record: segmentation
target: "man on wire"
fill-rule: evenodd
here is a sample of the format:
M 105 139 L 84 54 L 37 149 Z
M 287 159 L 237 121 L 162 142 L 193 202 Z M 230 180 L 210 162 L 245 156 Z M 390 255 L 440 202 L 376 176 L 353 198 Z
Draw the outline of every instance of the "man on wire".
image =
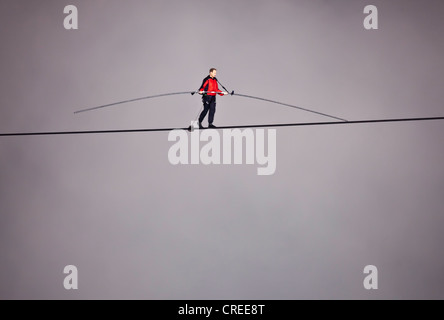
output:
M 199 88 L 199 92 L 202 96 L 203 108 L 204 108 L 199 117 L 199 128 L 203 129 L 202 123 L 209 110 L 208 122 L 209 124 L 208 128 L 217 128 L 213 124 L 216 107 L 216 93 L 222 96 L 228 94 L 228 92 L 224 92 L 219 90 L 216 75 L 217 70 L 215 68 L 211 68 L 207 77 L 203 79 L 201 87 Z

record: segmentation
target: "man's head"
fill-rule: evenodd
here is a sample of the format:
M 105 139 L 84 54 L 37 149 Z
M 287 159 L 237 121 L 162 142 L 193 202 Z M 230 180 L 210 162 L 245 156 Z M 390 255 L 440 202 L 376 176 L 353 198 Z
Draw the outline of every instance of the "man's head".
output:
M 216 72 L 217 72 L 216 68 L 211 68 L 209 71 L 210 78 L 211 77 L 213 78 L 216 77 Z

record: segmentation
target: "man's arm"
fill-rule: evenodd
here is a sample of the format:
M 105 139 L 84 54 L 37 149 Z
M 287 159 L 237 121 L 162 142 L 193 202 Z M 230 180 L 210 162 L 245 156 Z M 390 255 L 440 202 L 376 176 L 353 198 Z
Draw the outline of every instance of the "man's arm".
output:
M 208 82 L 209 80 L 207 76 L 206 78 L 204 78 L 201 85 L 199 89 L 199 94 L 203 94 L 203 91 L 207 91 L 208 87 Z
M 216 92 L 221 96 L 228 94 L 228 92 L 224 92 L 222 91 L 218 88 L 218 84 L 216 82 L 217 88 Z
M 224 92 L 219 89 L 218 86 L 218 82 L 217 78 L 214 78 L 215 82 L 216 80 L 216 86 L 217 88 L 216 93 L 217 91 L 219 95 L 222 96 L 228 94 L 228 92 Z

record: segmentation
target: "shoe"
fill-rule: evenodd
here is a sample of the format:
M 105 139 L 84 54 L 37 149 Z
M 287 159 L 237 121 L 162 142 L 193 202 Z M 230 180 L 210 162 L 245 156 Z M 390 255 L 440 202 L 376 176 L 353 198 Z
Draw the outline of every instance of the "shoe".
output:
M 204 128 L 201 123 L 200 121 L 199 123 L 199 129 L 204 129 Z
M 217 128 L 215 125 L 211 124 L 209 124 L 208 128 Z

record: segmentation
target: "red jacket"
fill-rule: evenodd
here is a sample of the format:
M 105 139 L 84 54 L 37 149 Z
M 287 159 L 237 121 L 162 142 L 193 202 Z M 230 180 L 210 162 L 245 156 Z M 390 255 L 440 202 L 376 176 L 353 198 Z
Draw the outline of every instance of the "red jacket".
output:
M 203 81 L 201 86 L 199 89 L 199 91 L 207 91 L 218 92 L 218 94 L 222 96 L 223 94 L 221 90 L 219 90 L 218 85 L 217 79 L 216 78 L 212 78 L 209 76 L 207 76 Z M 207 95 L 214 96 L 217 94 L 215 93 L 207 93 Z

